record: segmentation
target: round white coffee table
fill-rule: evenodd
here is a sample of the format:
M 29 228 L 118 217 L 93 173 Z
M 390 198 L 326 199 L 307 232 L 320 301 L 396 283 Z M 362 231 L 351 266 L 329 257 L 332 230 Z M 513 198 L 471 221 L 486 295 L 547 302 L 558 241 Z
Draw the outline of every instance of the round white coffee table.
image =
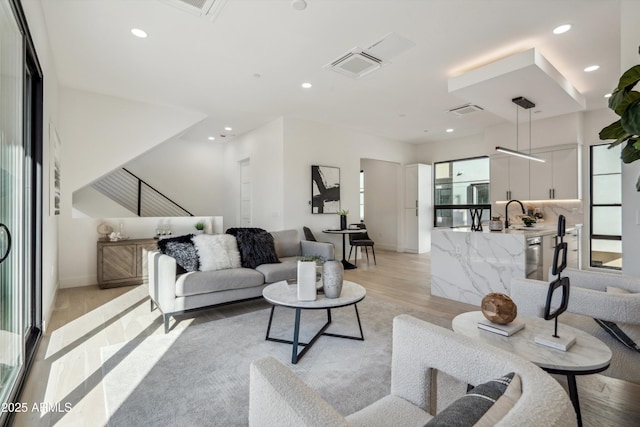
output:
M 542 318 L 520 315 L 516 317 L 525 322 L 525 327 L 514 335 L 507 337 L 478 328 L 478 321 L 486 320 L 481 311 L 462 313 L 452 320 L 452 329 L 457 333 L 482 341 L 518 355 L 532 362 L 549 373 L 567 376 L 570 397 L 576 411 L 579 426 L 582 425 L 578 395 L 575 376 L 592 374 L 604 371 L 610 364 L 612 353 L 608 346 L 598 339 L 583 331 L 561 323 L 558 324 L 558 336 L 576 336 L 576 342 L 566 352 L 535 343 L 535 336 L 552 336 L 554 328 L 554 321 L 546 321 Z
M 282 281 L 269 285 L 263 289 L 263 297 L 273 305 L 271 311 L 265 339 L 271 341 L 289 344 L 293 344 L 292 353 L 292 364 L 296 364 L 317 340 L 321 335 L 363 341 L 364 339 L 361 323 L 357 307 L 357 303 L 363 300 L 366 295 L 366 289 L 359 284 L 344 280 L 340 297 L 334 299 L 326 298 L 324 294 L 318 294 L 316 301 L 298 301 L 297 296 L 297 285 Z M 343 307 L 353 305 L 355 310 L 360 336 L 349 336 L 329 333 L 325 332 L 331 323 L 331 309 Z M 269 337 L 275 306 L 280 306 L 295 309 L 295 320 L 293 337 L 292 341 Z M 307 344 L 299 342 L 300 320 L 302 309 L 309 310 L 327 309 L 327 321 Z M 302 350 L 298 352 L 298 346 L 304 346 Z

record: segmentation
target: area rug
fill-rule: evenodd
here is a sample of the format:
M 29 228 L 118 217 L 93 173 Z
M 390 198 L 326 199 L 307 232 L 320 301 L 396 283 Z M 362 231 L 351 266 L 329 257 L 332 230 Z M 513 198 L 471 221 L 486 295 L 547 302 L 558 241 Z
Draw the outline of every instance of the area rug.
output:
M 407 313 L 441 326 L 450 327 L 450 321 L 414 311 L 383 301 L 368 297 L 358 304 L 365 340 L 359 341 L 322 336 L 295 366 L 291 364 L 291 345 L 266 341 L 265 336 L 270 310 L 266 309 L 193 326 L 164 335 L 156 335 L 101 349 L 104 393 L 109 426 L 153 425 L 158 426 L 247 426 L 249 402 L 249 366 L 251 361 L 270 355 L 284 363 L 342 414 L 355 412 L 389 393 L 393 318 L 398 314 Z M 358 336 L 357 322 L 353 306 L 332 310 L 333 322 L 327 332 Z M 271 336 L 291 340 L 295 310 L 276 306 Z M 326 320 L 326 311 L 302 311 L 301 340 L 308 340 Z

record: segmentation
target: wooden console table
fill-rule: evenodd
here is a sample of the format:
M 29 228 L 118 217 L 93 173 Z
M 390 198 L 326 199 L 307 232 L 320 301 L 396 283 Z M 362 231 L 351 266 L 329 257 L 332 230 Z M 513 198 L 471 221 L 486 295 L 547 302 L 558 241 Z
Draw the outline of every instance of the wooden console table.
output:
M 147 278 L 147 252 L 157 250 L 157 239 L 149 238 L 151 239 L 134 239 L 122 240 L 113 242 L 108 240 L 99 240 L 97 243 L 97 277 L 100 288 L 108 288 L 131 285 L 140 284 L 144 283 Z

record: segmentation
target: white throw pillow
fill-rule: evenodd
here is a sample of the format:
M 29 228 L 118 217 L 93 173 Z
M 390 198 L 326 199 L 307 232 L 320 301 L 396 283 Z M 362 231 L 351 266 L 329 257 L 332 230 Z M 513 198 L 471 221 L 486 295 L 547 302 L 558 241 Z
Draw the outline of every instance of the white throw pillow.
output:
M 236 239 L 234 236 L 226 234 L 211 235 L 209 234 L 201 234 L 193 237 L 193 241 L 199 258 L 201 271 L 213 271 L 225 269 L 237 268 L 241 267 L 241 261 Z

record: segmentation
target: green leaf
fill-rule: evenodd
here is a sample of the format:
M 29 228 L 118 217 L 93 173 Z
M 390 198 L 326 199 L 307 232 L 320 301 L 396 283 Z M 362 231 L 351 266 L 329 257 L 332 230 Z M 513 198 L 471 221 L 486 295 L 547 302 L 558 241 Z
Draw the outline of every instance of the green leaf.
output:
M 624 90 L 629 91 L 640 79 L 640 65 L 636 65 L 625 72 L 620 78 L 619 83 L 617 89 L 621 91 Z
M 600 131 L 599 136 L 600 140 L 617 139 L 626 134 L 627 134 L 622 127 L 621 120 L 615 122 L 604 128 Z
M 627 92 L 625 97 L 617 96 L 626 92 L 622 91 L 621 92 L 617 92 L 615 100 L 613 104 L 611 101 L 614 97 L 613 94 L 610 100 L 609 105 L 619 116 L 623 115 L 625 111 L 633 101 L 640 99 L 640 92 L 634 91 Z
M 612 93 L 612 94 L 608 101 L 608 107 L 612 110 L 616 111 L 619 105 L 623 102 L 627 95 L 629 91 L 623 89 L 621 90 L 616 88 Z
M 633 136 L 630 134 L 625 133 L 624 135 L 619 138 L 615 141 L 609 144 L 608 149 L 610 149 L 620 144 L 631 137 Z
M 631 102 L 625 110 L 621 117 L 621 125 L 625 132 L 635 135 L 640 135 L 640 98 Z
M 621 154 L 621 158 L 624 163 L 631 163 L 635 161 L 640 159 L 640 151 L 635 148 L 633 143 L 629 142 L 623 149 Z

